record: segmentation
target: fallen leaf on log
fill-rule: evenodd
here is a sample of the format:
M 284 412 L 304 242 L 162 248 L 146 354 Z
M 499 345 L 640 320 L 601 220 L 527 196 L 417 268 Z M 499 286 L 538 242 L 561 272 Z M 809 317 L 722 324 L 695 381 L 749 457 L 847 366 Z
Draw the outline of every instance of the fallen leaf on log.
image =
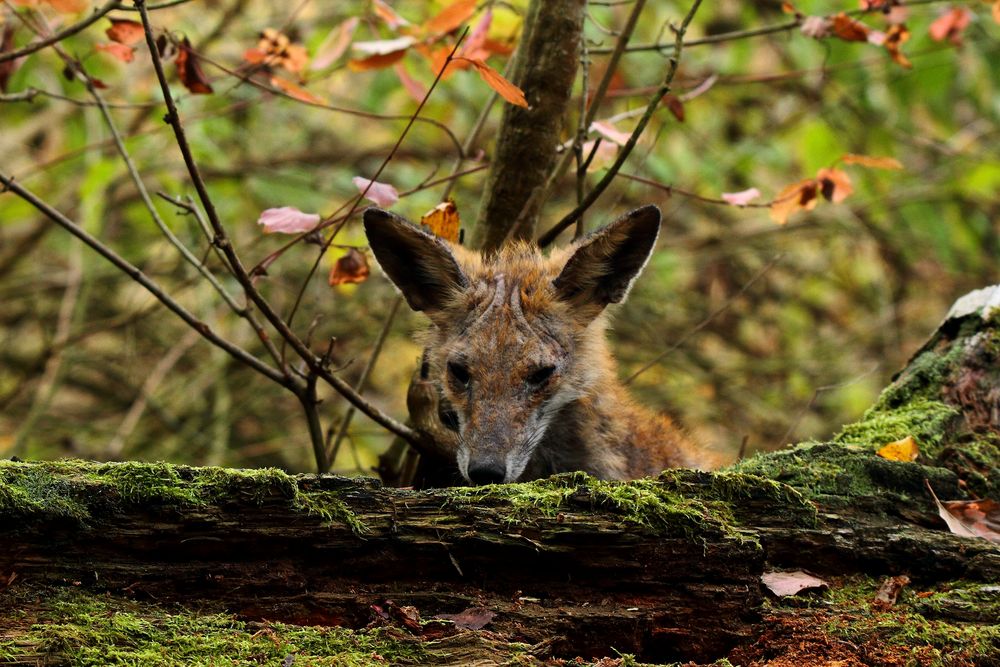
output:
M 792 596 L 804 591 L 828 588 L 828 584 L 824 580 L 801 571 L 793 571 L 789 572 L 771 572 L 761 575 L 761 582 L 776 596 L 781 597 Z

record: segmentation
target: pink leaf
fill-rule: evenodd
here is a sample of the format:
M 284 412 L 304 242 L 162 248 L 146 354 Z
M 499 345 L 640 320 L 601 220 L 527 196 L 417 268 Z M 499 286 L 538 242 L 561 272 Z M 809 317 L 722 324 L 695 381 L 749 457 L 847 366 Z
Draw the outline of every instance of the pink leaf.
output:
M 385 55 L 406 49 L 414 44 L 417 40 L 412 36 L 406 36 L 394 39 L 356 42 L 352 46 L 353 49 L 361 53 L 368 55 Z
M 421 102 L 427 94 L 427 89 L 418 81 L 411 76 L 402 62 L 398 62 L 394 65 L 394 69 L 403 87 L 410 96 L 417 102 Z
M 378 205 L 384 207 L 390 207 L 398 201 L 399 197 L 397 190 L 390 184 L 373 181 L 359 176 L 355 176 L 352 181 L 359 191 L 363 193 L 364 197 Z
M 748 205 L 752 201 L 761 195 L 760 191 L 755 187 L 743 191 L 732 193 L 722 193 L 721 198 L 731 205 L 740 207 Z
M 263 226 L 265 233 L 277 233 L 296 234 L 310 231 L 317 226 L 321 218 L 318 214 L 306 214 L 295 207 L 284 207 L 268 209 L 262 212 L 257 223 Z
M 801 571 L 791 572 L 771 572 L 761 575 L 761 581 L 775 596 L 782 597 L 795 595 L 804 590 L 827 588 L 828 584 L 823 580 Z
M 488 9 L 483 15 L 475 26 L 470 32 L 468 37 L 462 47 L 461 55 L 472 58 L 477 58 L 485 60 L 489 54 L 485 49 L 485 45 L 492 19 L 492 10 Z
M 590 127 L 591 130 L 598 133 L 606 139 L 621 146 L 625 145 L 630 137 L 630 134 L 617 129 L 611 122 L 599 121 L 594 121 Z
M 359 22 L 359 17 L 350 17 L 337 27 L 333 29 L 318 49 L 315 56 L 310 65 L 311 70 L 321 70 L 332 64 L 340 58 L 348 47 Z
M 481 607 L 473 607 L 456 614 L 439 614 L 434 616 L 435 619 L 452 620 L 458 628 L 470 630 L 480 630 L 492 621 L 496 614 L 488 609 Z

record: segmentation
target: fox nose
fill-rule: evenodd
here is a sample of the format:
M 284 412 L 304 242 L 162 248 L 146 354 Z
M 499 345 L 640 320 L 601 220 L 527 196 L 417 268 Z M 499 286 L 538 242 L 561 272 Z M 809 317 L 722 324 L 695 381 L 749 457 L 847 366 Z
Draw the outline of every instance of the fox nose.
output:
M 476 485 L 498 484 L 503 482 L 505 477 L 506 472 L 504 468 L 496 464 L 487 463 L 469 467 L 468 471 L 468 475 L 472 483 Z

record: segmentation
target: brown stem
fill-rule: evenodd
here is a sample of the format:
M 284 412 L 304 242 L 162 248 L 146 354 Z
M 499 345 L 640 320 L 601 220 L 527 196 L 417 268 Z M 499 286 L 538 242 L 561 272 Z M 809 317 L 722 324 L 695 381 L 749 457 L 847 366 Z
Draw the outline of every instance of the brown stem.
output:
M 103 17 L 117 7 L 118 0 L 111 0 L 98 8 L 87 18 L 45 38 L 28 44 L 20 49 L 0 54 L 0 64 L 29 55 L 75 34 L 85 29 Z

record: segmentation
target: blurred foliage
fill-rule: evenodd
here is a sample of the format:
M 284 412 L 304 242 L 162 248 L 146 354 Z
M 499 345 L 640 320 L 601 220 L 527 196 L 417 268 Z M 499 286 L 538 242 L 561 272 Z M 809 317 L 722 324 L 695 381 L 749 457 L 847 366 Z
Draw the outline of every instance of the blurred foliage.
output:
M 625 377 L 668 350 L 630 385 L 646 403 L 679 416 L 698 439 L 733 454 L 745 437 L 750 452 L 828 435 L 860 414 L 962 293 L 997 281 L 1000 240 L 1000 49 L 989 3 L 957 3 L 973 13 L 959 45 L 931 40 L 928 28 L 950 3 L 911 1 L 905 21 L 913 37 L 902 48 L 914 66 L 904 69 L 877 45 L 806 37 L 797 28 L 687 47 L 674 92 L 685 100 L 683 123 L 664 105 L 622 172 L 678 187 L 674 193 L 620 177 L 585 218 L 590 229 L 631 207 L 656 202 L 666 213 L 661 246 L 615 321 L 613 340 Z M 160 459 L 186 463 L 313 468 L 305 422 L 295 398 L 201 340 L 128 279 L 10 193 L 0 195 L 0 456 Z M 218 210 L 247 265 L 254 265 L 290 239 L 261 233 L 256 221 L 262 209 L 287 205 L 328 216 L 357 193 L 352 176 L 372 177 L 417 105 L 393 69 L 354 72 L 343 58 L 308 75 L 307 90 L 334 106 L 395 116 L 391 121 L 312 106 L 256 88 L 212 64 L 234 70 L 265 28 L 279 29 L 314 55 L 344 20 L 360 16 L 355 41 L 392 38 L 367 1 L 266 3 L 251 0 L 209 0 L 154 11 L 153 24 L 189 38 L 216 92 L 192 96 L 169 68 L 184 123 Z M 82 84 L 63 77 L 64 61 L 49 47 L 26 58 L 7 83 L 6 96 L 34 88 L 54 94 L 0 102 L 0 167 L 139 266 L 218 332 L 265 359 L 261 343 L 156 229 Z M 194 194 L 170 131 L 144 44 L 129 65 L 95 49 L 109 23 L 103 19 L 61 44 L 107 86 L 102 92 L 148 189 L 176 197 Z M 356 218 L 344 228 L 307 287 L 293 326 L 320 354 L 331 344 L 339 374 L 355 384 L 395 297 L 379 271 L 361 285 L 328 286 L 325 273 L 349 247 L 365 245 Z M 841 204 L 824 203 L 779 227 L 764 208 L 739 208 L 680 194 L 681 190 L 710 199 L 756 186 L 770 200 L 787 185 L 814 175 L 846 153 L 896 157 L 906 168 L 900 172 L 848 167 L 855 192 Z M 441 127 L 417 122 L 379 179 L 404 192 L 452 172 L 457 148 Z M 413 338 L 423 319 L 408 312 L 397 317 L 365 394 L 392 415 L 405 418 L 405 390 L 421 349 Z M 468 136 L 492 94 L 472 70 L 444 78 L 421 114 L 442 124 L 461 142 Z M 703 2 L 687 38 L 694 39 L 790 22 L 777 0 Z M 667 54 L 645 49 L 626 54 L 598 119 L 641 108 L 667 66 Z M 281 313 L 288 313 L 319 252 L 315 244 L 298 243 L 271 266 L 259 286 Z M 632 4 L 594 1 L 586 25 L 592 89 Z M 356 417 L 333 469 L 368 474 L 390 436 L 367 419 Z M 193 218 L 160 198 L 155 205 L 172 229 L 238 295 Z M 669 26 L 687 11 L 687 3 L 655 2 L 645 9 L 632 43 L 673 42 Z M 485 170 L 458 178 L 451 192 L 464 221 L 474 220 Z M 516 40 L 523 2 L 495 3 L 491 38 Z M 403 197 L 393 209 L 414 220 L 440 202 L 446 183 Z M 571 169 L 546 204 L 543 220 L 554 221 L 572 208 L 577 194 Z M 399 1 L 389 4 L 417 24 L 448 3 Z M 410 51 L 400 63 L 425 88 L 434 80 L 427 58 Z M 796 8 L 806 15 L 855 10 L 856 2 L 801 1 Z M 494 104 L 478 145 L 488 159 L 501 108 Z M 346 403 L 326 391 L 322 416 L 336 428 Z M 31 39 L 8 5 L 2 17 L 20 47 Z M 83 15 L 60 15 L 45 5 L 17 11 L 68 24 Z M 886 18 L 879 11 L 860 18 L 872 28 L 886 29 Z M 616 123 L 628 133 L 635 119 Z

